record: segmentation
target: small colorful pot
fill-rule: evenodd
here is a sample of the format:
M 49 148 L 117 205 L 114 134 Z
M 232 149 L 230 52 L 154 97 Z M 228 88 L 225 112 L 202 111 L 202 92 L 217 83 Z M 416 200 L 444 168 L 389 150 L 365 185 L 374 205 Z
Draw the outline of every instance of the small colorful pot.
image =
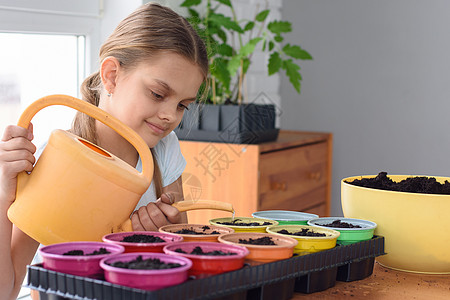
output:
M 181 236 L 169 233 L 158 232 L 152 231 L 135 231 L 131 232 L 122 232 L 114 233 L 103 236 L 102 240 L 107 243 L 120 245 L 125 248 L 125 253 L 138 252 L 154 252 L 163 253 L 163 247 L 170 243 L 180 242 L 184 240 Z M 145 243 L 123 242 L 124 237 L 135 235 L 133 234 L 139 234 L 153 236 L 158 237 L 164 240 L 166 242 L 150 243 Z
M 211 225 L 232 228 L 236 232 L 258 232 L 265 233 L 268 226 L 278 225 L 278 222 L 273 220 L 263 219 L 248 217 L 227 217 L 225 218 L 220 218 L 212 219 L 209 221 Z M 258 226 L 241 226 L 233 225 L 219 224 L 223 222 L 226 222 L 255 223 L 255 222 L 261 224 Z
M 252 216 L 256 218 L 273 220 L 277 221 L 281 225 L 307 225 L 307 221 L 313 219 L 317 218 L 320 216 L 313 214 L 295 211 L 275 210 L 268 210 L 266 211 L 259 211 L 252 214 Z
M 336 241 L 340 234 L 340 232 L 330 229 L 317 227 L 313 226 L 303 225 L 278 225 L 266 228 L 268 233 L 276 234 L 293 238 L 297 240 L 298 242 L 297 246 L 294 249 L 294 253 L 299 255 L 303 255 L 320 251 L 333 248 L 336 246 Z M 299 236 L 288 234 L 283 234 L 278 232 L 284 229 L 290 233 L 294 233 L 307 229 L 319 233 L 323 233 L 327 235 L 320 237 L 306 236 Z
M 101 260 L 100 265 L 104 272 L 105 279 L 111 283 L 151 291 L 179 284 L 185 282 L 188 278 L 188 271 L 192 266 L 192 262 L 187 258 L 159 253 L 144 252 L 136 253 L 126 253 L 112 256 Z M 130 269 L 115 267 L 108 264 L 121 261 L 128 262 L 136 259 L 140 256 L 144 259 L 158 259 L 165 263 L 177 263 L 181 265 L 180 267 L 168 269 L 147 270 L 145 269 Z
M 293 256 L 294 247 L 298 244 L 297 240 L 290 237 L 266 233 L 239 232 L 241 233 L 235 233 L 223 235 L 219 237 L 219 242 L 226 244 L 232 245 L 245 246 L 249 251 L 249 255 L 245 258 L 249 260 L 266 263 L 289 258 Z M 240 243 L 239 240 L 244 240 L 264 238 L 269 236 L 276 245 L 257 245 Z
M 85 241 L 87 242 L 82 241 L 78 242 L 73 242 L 59 243 L 46 246 L 43 247 L 38 250 L 43 260 L 43 267 L 47 269 L 63 273 L 94 278 L 103 278 L 103 271 L 99 264 L 102 259 L 116 254 L 120 254 L 124 252 L 124 247 L 120 245 L 115 245 L 101 242 Z M 87 254 L 100 250 L 102 247 L 110 253 L 94 255 L 62 255 L 65 253 L 76 250 L 81 250 Z
M 176 256 L 181 256 L 190 259 L 193 264 L 188 274 L 200 278 L 218 274 L 239 269 L 243 267 L 245 258 L 250 252 L 243 246 L 230 245 L 214 242 L 184 242 L 182 243 L 176 243 L 168 245 L 164 248 L 164 253 Z M 200 247 L 203 252 L 210 252 L 218 250 L 223 252 L 232 253 L 237 253 L 234 255 L 200 255 L 190 254 L 195 247 Z M 181 253 L 174 250 L 180 249 L 186 253 Z
M 232 233 L 235 231 L 232 228 L 211 225 L 191 224 L 169 224 L 171 225 L 166 225 L 159 228 L 159 232 L 175 234 L 182 237 L 184 242 L 191 242 L 195 241 L 200 242 L 218 242 L 218 238 L 220 235 Z M 184 229 L 191 230 L 198 232 L 206 233 L 204 234 L 186 234 L 176 233 L 176 232 Z M 210 232 L 219 232 L 213 234 Z
M 308 221 L 308 225 L 313 226 L 332 229 L 340 232 L 340 235 L 337 240 L 337 243 L 344 245 L 346 245 L 366 240 L 370 240 L 373 236 L 375 230 L 377 226 L 377 224 L 373 222 L 365 220 L 349 218 L 339 217 L 325 217 L 321 218 L 313 219 Z M 324 226 L 324 224 L 329 224 L 337 220 L 354 225 L 358 225 L 362 228 L 344 228 L 328 226 Z

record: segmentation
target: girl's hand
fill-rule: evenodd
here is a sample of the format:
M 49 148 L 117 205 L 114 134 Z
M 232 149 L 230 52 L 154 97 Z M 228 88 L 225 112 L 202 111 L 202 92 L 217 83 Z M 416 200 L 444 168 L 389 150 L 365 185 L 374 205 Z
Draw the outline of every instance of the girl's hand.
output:
M 11 125 L 6 128 L 0 143 L 0 201 L 6 202 L 9 206 L 15 199 L 17 180 L 17 175 L 24 171 L 32 171 L 35 160 L 34 154 L 36 150 L 36 148 L 32 142 L 33 136 L 33 130 L 31 123 L 28 130 L 19 126 Z
M 150 203 L 146 206 L 141 207 L 131 216 L 132 226 L 134 231 L 157 231 L 159 227 L 166 225 L 175 223 L 179 223 L 182 221 L 182 217 L 180 213 L 176 208 L 171 205 L 177 200 L 177 193 L 169 192 L 165 192 L 155 203 Z

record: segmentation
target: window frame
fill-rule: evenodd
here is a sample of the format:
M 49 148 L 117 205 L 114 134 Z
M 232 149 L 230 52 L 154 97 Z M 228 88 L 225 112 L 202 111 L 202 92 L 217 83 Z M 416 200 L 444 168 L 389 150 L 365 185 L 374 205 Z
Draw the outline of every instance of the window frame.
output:
M 103 12 L 102 1 L 95 1 L 83 0 L 81 4 L 76 1 L 58 0 L 59 5 L 58 10 L 54 10 L 50 9 L 51 1 L 38 1 L 44 3 L 43 7 L 49 7 L 49 9 L 38 9 L 32 6 L 36 6 L 36 1 L 20 1 L 20 7 L 14 0 L 2 0 L 0 7 L 0 32 L 21 33 L 48 34 L 79 35 L 85 36 L 85 70 L 86 74 L 90 74 L 96 67 L 97 63 L 96 58 L 98 55 L 97 50 L 101 42 L 101 19 Z

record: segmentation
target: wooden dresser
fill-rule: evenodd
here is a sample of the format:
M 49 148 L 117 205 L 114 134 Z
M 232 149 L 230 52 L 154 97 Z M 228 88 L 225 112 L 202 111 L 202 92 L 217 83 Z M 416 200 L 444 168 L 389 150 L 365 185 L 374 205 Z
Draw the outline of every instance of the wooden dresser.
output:
M 233 144 L 186 141 L 180 141 L 182 153 L 188 162 L 183 177 L 184 194 L 186 200 L 206 199 L 229 202 L 233 204 L 237 216 L 250 216 L 255 211 L 275 209 L 308 212 L 317 214 L 322 217 L 329 215 L 330 209 L 332 153 L 332 134 L 328 133 L 288 131 L 281 131 L 276 141 L 256 145 L 244 144 Z M 208 224 L 208 220 L 212 218 L 232 216 L 228 213 L 212 210 L 198 210 L 188 212 L 189 223 L 196 224 Z

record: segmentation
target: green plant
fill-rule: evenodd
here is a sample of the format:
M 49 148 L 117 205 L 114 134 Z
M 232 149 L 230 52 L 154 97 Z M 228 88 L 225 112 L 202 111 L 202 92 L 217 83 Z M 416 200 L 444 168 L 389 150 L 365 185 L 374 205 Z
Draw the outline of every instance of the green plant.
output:
M 284 34 L 292 31 L 291 22 L 275 20 L 267 22 L 270 10 L 266 9 L 258 11 L 252 20 L 243 19 L 238 21 L 232 0 L 185 0 L 180 6 L 187 7 L 189 15 L 187 19 L 204 39 L 210 58 L 209 98 L 214 103 L 231 102 L 241 104 L 244 78 L 252 61 L 252 55 L 257 47 L 261 47 L 262 51 L 270 54 L 267 69 L 268 76 L 284 70 L 292 85 L 299 94 L 301 89 L 301 79 L 300 68 L 296 60 L 307 60 L 312 59 L 311 55 L 299 46 L 284 42 Z M 229 12 L 229 16 L 219 12 L 224 6 Z

